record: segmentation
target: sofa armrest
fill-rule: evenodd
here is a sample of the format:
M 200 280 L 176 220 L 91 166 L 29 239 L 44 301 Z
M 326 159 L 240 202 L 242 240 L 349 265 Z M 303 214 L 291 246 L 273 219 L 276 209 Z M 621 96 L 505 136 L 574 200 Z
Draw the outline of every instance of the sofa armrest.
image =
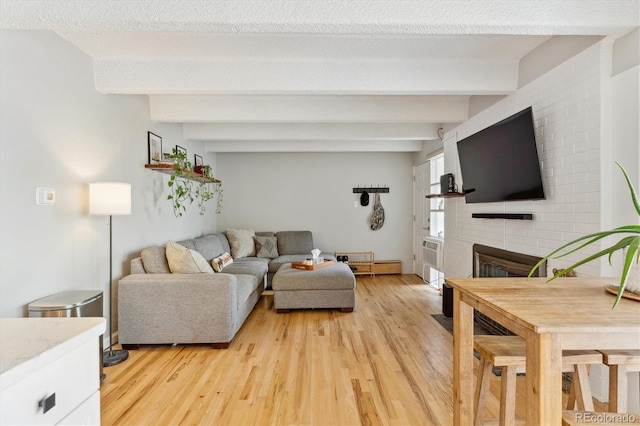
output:
M 118 333 L 120 343 L 127 344 L 194 343 L 216 343 L 229 342 L 233 336 L 237 305 L 237 279 L 232 274 L 217 273 L 213 274 L 132 274 L 120 280 L 118 288 Z

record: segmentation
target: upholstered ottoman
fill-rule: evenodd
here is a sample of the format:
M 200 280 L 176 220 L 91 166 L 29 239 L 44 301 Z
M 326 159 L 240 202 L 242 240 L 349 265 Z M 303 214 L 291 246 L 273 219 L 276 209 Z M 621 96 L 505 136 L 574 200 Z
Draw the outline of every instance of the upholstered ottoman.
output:
M 274 307 L 278 313 L 287 312 L 291 309 L 339 308 L 344 312 L 352 312 L 355 305 L 355 277 L 349 266 L 343 263 L 336 263 L 331 266 L 314 270 L 301 270 L 292 268 L 291 264 L 283 264 L 273 277 L 272 286 L 274 293 Z

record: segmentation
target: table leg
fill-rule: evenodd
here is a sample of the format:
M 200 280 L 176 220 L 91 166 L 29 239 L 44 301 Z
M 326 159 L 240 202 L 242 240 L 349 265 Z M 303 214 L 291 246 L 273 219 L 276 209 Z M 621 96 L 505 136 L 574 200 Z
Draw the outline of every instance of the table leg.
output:
M 453 391 L 454 413 L 454 417 L 453 421 L 454 425 L 471 425 L 474 421 L 474 398 L 473 347 L 473 308 L 462 301 L 459 291 L 454 289 L 454 306 L 453 329 L 454 355 L 454 387 Z
M 562 348 L 560 336 L 553 334 L 539 334 L 532 332 L 525 336 L 526 344 L 526 363 L 527 421 L 527 425 L 558 425 L 562 423 Z

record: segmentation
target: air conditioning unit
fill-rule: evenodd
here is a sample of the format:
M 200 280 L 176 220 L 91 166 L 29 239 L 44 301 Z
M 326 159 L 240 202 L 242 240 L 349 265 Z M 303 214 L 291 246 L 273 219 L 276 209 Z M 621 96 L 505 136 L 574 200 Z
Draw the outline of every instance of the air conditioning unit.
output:
M 443 248 L 444 242 L 442 238 L 430 236 L 424 238 L 422 243 L 423 251 L 423 269 L 426 267 L 430 267 L 440 271 L 442 271 L 443 267 Z

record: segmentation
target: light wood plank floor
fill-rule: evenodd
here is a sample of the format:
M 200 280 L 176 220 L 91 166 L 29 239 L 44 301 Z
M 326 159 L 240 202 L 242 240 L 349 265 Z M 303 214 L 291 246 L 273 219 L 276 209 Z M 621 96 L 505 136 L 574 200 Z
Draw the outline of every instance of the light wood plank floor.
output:
M 442 297 L 413 274 L 357 278 L 356 306 L 353 313 L 325 310 L 292 311 L 286 314 L 275 314 L 272 296 L 264 296 L 226 350 L 215 350 L 205 345 L 142 346 L 140 350 L 130 352 L 129 360 L 119 365 L 105 368 L 106 378 L 101 387 L 102 423 L 125 425 L 215 424 L 222 425 L 420 425 L 448 425 L 452 423 L 452 336 L 431 317 L 431 313 L 441 313 Z M 488 417 L 497 417 L 498 409 L 499 382 L 497 377 L 492 383 Z M 524 416 L 524 401 L 518 403 L 518 416 Z

